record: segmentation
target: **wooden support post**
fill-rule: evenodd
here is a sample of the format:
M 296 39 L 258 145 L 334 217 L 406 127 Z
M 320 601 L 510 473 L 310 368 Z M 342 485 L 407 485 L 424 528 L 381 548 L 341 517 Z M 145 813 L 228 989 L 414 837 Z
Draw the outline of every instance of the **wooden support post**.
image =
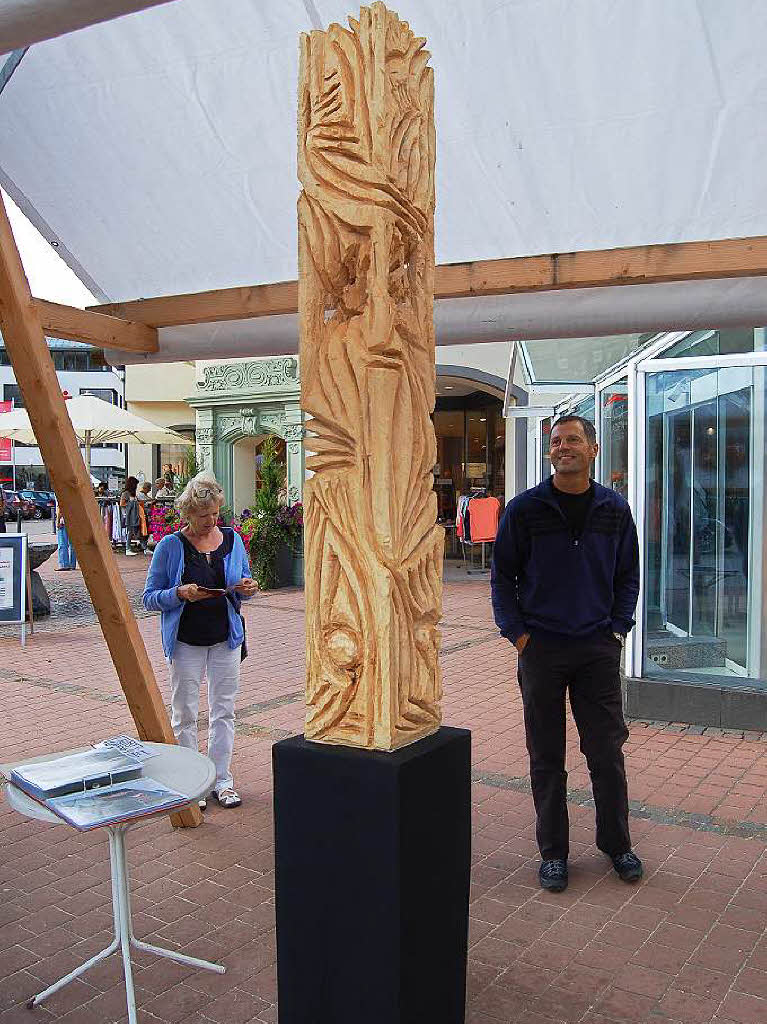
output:
M 140 737 L 151 741 L 176 743 L 150 661 L 105 532 L 91 484 L 66 407 L 2 200 L 0 197 L 0 326 L 33 428 L 73 542 L 83 575 Z M 173 814 L 174 824 L 193 826 L 201 823 L 200 811 L 195 807 Z

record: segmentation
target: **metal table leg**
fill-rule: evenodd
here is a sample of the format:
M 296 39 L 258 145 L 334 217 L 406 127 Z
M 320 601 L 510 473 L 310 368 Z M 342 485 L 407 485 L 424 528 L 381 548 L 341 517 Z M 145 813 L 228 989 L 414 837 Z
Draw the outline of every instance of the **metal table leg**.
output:
M 84 973 L 90 968 L 120 949 L 123 963 L 129 1024 L 137 1024 L 135 999 L 130 952 L 131 945 L 140 950 L 170 959 L 179 963 L 221 973 L 227 971 L 224 966 L 149 944 L 136 939 L 132 930 L 130 903 L 130 886 L 125 843 L 125 834 L 129 825 L 108 826 L 113 914 L 115 935 L 109 946 L 29 1000 L 27 1006 L 31 1009 Z
M 137 949 L 170 959 L 181 964 L 198 967 L 220 973 L 225 973 L 226 968 L 220 965 L 161 947 L 155 946 L 136 939 L 132 929 L 132 925 L 129 898 L 129 872 L 125 850 L 124 830 L 121 831 L 116 840 L 119 845 L 119 853 L 125 897 L 127 933 L 128 941 Z
M 116 861 L 112 851 L 113 843 L 112 835 L 110 830 L 109 840 L 110 844 L 111 892 L 113 909 L 114 937 L 109 946 L 29 1000 L 26 1005 L 31 1009 L 38 1005 L 50 996 L 84 973 L 89 969 L 115 952 L 120 947 L 120 924 L 119 891 L 116 875 Z

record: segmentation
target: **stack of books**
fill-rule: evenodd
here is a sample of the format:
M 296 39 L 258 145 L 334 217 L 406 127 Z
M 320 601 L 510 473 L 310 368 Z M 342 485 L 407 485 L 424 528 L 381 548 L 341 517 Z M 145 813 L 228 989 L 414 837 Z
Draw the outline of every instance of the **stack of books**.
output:
M 77 829 L 83 831 L 182 806 L 191 802 L 188 797 L 154 780 L 143 777 L 143 762 L 152 754 L 135 740 L 135 748 L 123 742 L 110 745 L 111 741 L 84 752 L 16 766 L 8 773 L 10 782 Z M 133 752 L 122 752 L 127 748 Z

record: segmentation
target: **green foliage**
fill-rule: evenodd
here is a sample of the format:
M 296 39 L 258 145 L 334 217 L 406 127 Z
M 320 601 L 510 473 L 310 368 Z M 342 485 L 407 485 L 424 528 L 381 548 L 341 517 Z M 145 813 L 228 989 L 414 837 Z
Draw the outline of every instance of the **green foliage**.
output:
M 190 480 L 198 474 L 203 468 L 197 459 L 195 446 L 190 446 L 185 454 L 184 467 L 182 474 L 176 477 L 174 484 L 175 494 L 179 495 Z
M 280 503 L 280 492 L 284 489 L 285 479 L 285 467 L 278 461 L 276 439 L 272 436 L 267 436 L 261 445 L 261 454 L 260 481 L 255 497 L 253 510 L 256 516 L 269 517 L 276 516 Z
M 272 589 L 277 581 L 277 562 L 280 549 L 287 545 L 295 551 L 300 549 L 302 535 L 303 511 L 299 504 L 287 509 L 282 500 L 285 482 L 285 468 L 278 460 L 276 439 L 270 436 L 265 439 L 261 448 L 260 482 L 254 498 L 253 508 L 244 510 L 238 527 L 249 550 L 253 576 L 261 590 Z

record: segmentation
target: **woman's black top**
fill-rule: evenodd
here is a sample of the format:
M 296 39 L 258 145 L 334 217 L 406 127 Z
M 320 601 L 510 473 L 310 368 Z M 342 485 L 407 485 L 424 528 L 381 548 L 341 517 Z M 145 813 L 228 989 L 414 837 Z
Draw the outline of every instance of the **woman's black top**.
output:
M 177 640 L 192 646 L 211 646 L 228 640 L 229 634 L 228 601 L 224 594 L 195 602 L 185 602 L 180 621 Z M 213 588 L 225 588 L 224 556 L 232 549 L 225 534 L 221 544 L 214 552 L 200 553 L 183 534 L 178 533 L 184 546 L 184 566 L 181 583 Z

